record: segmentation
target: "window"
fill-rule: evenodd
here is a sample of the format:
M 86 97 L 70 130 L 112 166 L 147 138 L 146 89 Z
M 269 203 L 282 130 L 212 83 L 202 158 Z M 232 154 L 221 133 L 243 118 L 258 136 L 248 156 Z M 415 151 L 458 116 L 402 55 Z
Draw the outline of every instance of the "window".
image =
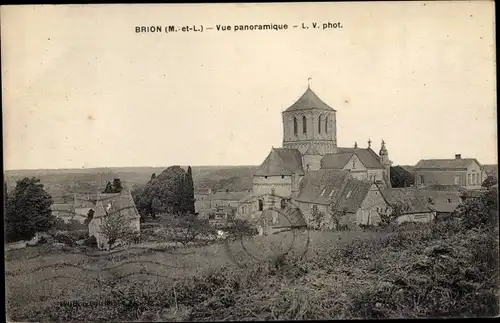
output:
M 419 176 L 419 181 L 420 185 L 424 185 L 424 176 L 422 175 Z
M 318 118 L 318 133 L 321 133 L 321 114 Z
M 303 130 L 303 134 L 306 134 L 307 132 L 307 121 L 305 116 L 303 116 L 302 119 Z
M 286 207 L 286 201 L 285 199 L 281 199 L 280 205 L 281 209 L 285 209 Z
M 471 185 L 472 183 L 471 178 L 471 174 L 468 174 L 468 184 Z
M 313 208 L 313 212 L 317 212 L 318 210 L 318 209 L 317 205 L 313 205 L 312 210 Z
M 448 203 L 451 203 L 451 199 L 447 199 Z
M 328 116 L 326 116 L 325 119 L 325 126 L 324 129 L 325 127 L 325 132 L 328 133 Z
M 459 185 L 460 183 L 460 177 L 459 176 L 455 176 L 454 179 L 454 183 L 455 185 Z
M 352 167 L 353 169 L 356 168 L 356 161 L 354 158 L 352 162 Z
M 322 197 L 325 193 L 326 191 L 326 188 L 324 189 L 323 190 L 321 194 Z
M 258 203 L 258 207 L 259 209 L 257 210 L 262 211 L 263 211 L 263 200 L 259 199 Z
M 294 135 L 297 136 L 298 132 L 298 126 L 297 119 L 298 118 L 294 117 L 293 122 Z
M 346 197 L 347 198 L 349 198 L 351 194 L 352 191 L 349 191 Z
M 476 174 L 472 174 L 472 183 L 473 185 L 477 184 L 476 179 Z
M 333 194 L 334 192 L 334 190 L 333 188 L 329 195 L 330 198 Z

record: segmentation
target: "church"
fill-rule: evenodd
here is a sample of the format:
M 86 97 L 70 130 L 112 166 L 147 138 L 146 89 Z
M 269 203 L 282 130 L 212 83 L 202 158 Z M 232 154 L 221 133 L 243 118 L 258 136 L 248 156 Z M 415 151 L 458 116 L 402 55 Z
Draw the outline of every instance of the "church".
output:
M 292 205 L 295 213 L 299 209 L 308 227 L 314 222 L 314 214 L 329 214 L 329 208 L 334 207 L 348 215 L 348 221 L 358 224 L 371 224 L 377 221 L 377 211 L 387 205 L 381 190 L 390 188 L 390 170 L 391 162 L 383 140 L 378 154 L 372 149 L 370 139 L 366 148 L 359 147 L 356 143 L 351 147 L 337 147 L 337 111 L 320 99 L 309 86 L 298 100 L 282 112 L 283 132 L 282 148 L 273 148 L 253 175 L 253 187 L 251 195 L 240 202 L 238 212 L 241 216 L 250 215 L 258 218 L 266 209 L 288 209 Z

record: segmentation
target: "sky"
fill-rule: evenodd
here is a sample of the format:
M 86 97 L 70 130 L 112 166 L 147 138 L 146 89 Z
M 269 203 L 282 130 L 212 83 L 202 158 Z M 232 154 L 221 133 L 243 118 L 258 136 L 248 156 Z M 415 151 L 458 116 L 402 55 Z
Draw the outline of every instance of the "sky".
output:
M 476 158 L 483 164 L 497 164 L 494 3 L 490 1 L 466 2 L 291 3 L 283 4 L 109 5 L 1 6 L 1 36 L 4 169 L 73 168 L 188 165 L 259 165 L 272 148 L 282 146 L 282 112 L 296 101 L 307 88 L 310 76 L 312 90 L 324 101 L 337 111 L 337 141 L 339 146 L 352 147 L 356 141 L 359 147 L 366 147 L 369 138 L 377 153 L 383 138 L 394 165 L 412 165 L 426 158 L 454 158 L 455 154 Z M 151 26 L 204 26 L 204 32 L 136 33 L 135 26 Z M 287 30 L 234 31 L 234 25 L 270 23 L 290 26 Z M 312 22 L 341 24 L 343 28 L 313 29 Z M 231 31 L 216 31 L 217 24 L 233 26 Z M 302 23 L 310 29 L 301 29 Z

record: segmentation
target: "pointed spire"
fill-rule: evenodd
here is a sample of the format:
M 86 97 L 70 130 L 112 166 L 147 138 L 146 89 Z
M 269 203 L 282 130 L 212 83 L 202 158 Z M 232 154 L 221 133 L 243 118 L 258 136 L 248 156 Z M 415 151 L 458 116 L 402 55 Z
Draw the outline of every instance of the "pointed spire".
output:
M 308 88 L 309 90 L 311 86 L 311 82 L 312 78 L 310 76 L 308 79 Z
M 368 148 L 371 148 L 371 139 L 369 139 L 368 142 Z

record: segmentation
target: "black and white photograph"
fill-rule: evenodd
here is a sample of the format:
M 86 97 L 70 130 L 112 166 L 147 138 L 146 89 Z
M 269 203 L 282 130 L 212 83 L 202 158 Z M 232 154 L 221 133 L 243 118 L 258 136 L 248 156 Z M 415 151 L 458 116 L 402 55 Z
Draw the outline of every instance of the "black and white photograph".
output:
M 494 1 L 349 2 L 4 5 L 0 6 L 4 205 L 5 318 L 7 322 L 157 322 L 481 318 L 498 318 L 500 305 L 495 12 Z

